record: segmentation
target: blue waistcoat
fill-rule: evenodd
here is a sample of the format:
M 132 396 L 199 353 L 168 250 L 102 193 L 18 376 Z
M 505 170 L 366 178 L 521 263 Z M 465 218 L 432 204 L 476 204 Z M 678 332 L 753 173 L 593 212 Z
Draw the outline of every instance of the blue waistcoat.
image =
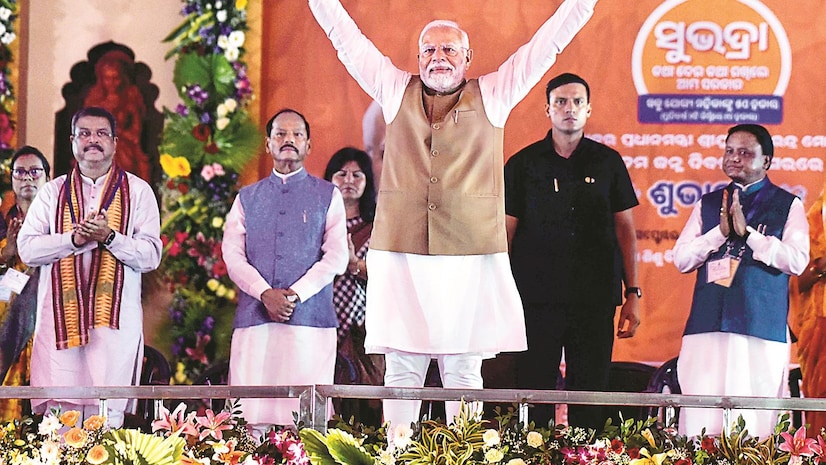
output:
M 746 246 L 730 287 L 707 282 L 707 263 L 725 257 L 727 248 L 731 249 L 729 255 L 738 256 L 745 241 L 738 239 L 730 240 L 711 255 L 698 270 L 691 310 L 684 334 L 723 332 L 748 335 L 771 341 L 786 342 L 786 325 L 789 301 L 788 292 L 789 276 L 778 270 L 753 259 L 751 249 Z M 795 196 L 771 183 L 767 178 L 741 192 L 740 198 L 749 226 L 765 231 L 763 234 L 781 239 L 790 208 Z M 735 187 L 731 184 L 725 188 L 705 195 L 702 199 L 702 232 L 706 233 L 719 224 L 719 219 L 723 190 L 732 191 Z
M 327 213 L 335 187 L 329 182 L 309 175 L 304 169 L 300 172 L 286 179 L 286 183 L 273 174 L 254 184 L 241 189 L 238 195 L 245 214 L 246 237 L 245 241 L 247 260 L 273 288 L 286 289 L 307 272 L 311 266 L 321 259 Z M 332 281 L 315 295 L 297 304 L 292 316 L 285 324 L 318 327 L 337 327 L 337 319 L 332 300 Z M 256 298 L 241 291 L 233 325 L 235 329 L 272 322 L 262 302 Z

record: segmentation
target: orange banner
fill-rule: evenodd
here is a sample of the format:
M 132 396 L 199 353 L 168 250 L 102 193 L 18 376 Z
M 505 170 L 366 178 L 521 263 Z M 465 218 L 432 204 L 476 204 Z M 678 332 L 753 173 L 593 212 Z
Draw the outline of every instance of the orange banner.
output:
M 770 179 L 800 196 L 808 208 L 823 186 L 823 161 L 826 154 L 826 129 L 821 119 L 826 103 L 826 78 L 822 78 L 822 56 L 826 46 L 826 27 L 818 20 L 826 15 L 826 2 L 803 0 L 790 8 L 788 2 L 745 0 L 639 0 L 632 3 L 602 0 L 591 20 L 561 55 L 546 77 L 512 113 L 506 126 L 505 156 L 544 136 L 551 125 L 544 114 L 544 82 L 560 72 L 575 72 L 590 82 L 593 112 L 586 128 L 587 135 L 616 149 L 624 156 L 641 204 L 635 209 L 641 282 L 643 289 L 642 325 L 636 337 L 615 343 L 614 359 L 658 363 L 677 355 L 691 299 L 694 275 L 681 275 L 671 263 L 671 250 L 694 202 L 704 193 L 728 182 L 720 167 L 726 128 L 743 121 L 765 124 L 773 135 L 776 149 Z M 310 171 L 320 176 L 330 154 L 345 145 L 362 146 L 362 116 L 370 101 L 338 61 L 332 47 L 312 17 L 306 2 L 266 2 L 264 9 L 262 85 L 260 91 L 262 125 L 278 108 L 293 107 L 304 113 L 311 124 L 312 151 L 306 163 Z M 471 77 L 493 71 L 536 31 L 562 1 L 528 1 L 474 0 L 470 2 L 431 0 L 413 2 L 378 0 L 344 0 L 345 7 L 368 38 L 400 68 L 416 72 L 417 39 L 422 26 L 434 18 L 454 19 L 468 32 L 474 55 Z M 258 169 L 261 177 L 271 169 L 271 162 L 263 155 Z

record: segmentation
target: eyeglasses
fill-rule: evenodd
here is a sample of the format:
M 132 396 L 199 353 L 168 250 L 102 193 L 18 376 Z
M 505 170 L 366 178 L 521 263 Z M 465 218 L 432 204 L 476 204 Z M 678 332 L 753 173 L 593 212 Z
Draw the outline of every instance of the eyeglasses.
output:
M 104 129 L 99 129 L 93 133 L 99 138 L 104 139 L 110 139 L 113 137 L 109 130 Z M 90 138 L 93 132 L 87 129 L 79 129 L 75 135 L 77 137 L 82 139 L 86 139 Z
M 466 50 L 466 47 L 457 47 L 453 45 L 447 44 L 440 45 L 440 46 L 425 44 L 420 50 L 420 55 L 425 58 L 430 58 L 436 53 L 437 49 L 441 49 L 443 54 L 449 57 L 454 57 L 458 55 L 461 50 Z
M 12 170 L 12 175 L 15 179 L 22 180 L 27 179 L 25 178 L 30 177 L 35 181 L 45 174 L 45 169 L 40 167 L 35 167 L 30 169 L 18 168 Z

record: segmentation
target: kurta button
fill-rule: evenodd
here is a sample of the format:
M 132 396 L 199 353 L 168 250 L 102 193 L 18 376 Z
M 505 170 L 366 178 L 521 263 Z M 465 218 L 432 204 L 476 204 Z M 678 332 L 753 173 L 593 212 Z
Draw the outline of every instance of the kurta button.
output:
M 435 149 L 434 148 L 431 152 L 431 156 L 435 157 L 439 155 L 439 151 Z
M 434 203 L 430 203 L 428 206 L 428 209 L 432 211 L 436 209 L 437 208 L 435 204 Z
M 284 258 L 283 257 L 282 255 L 276 255 L 275 258 L 276 260 L 280 260 Z
M 440 129 L 440 125 L 436 123 L 432 125 L 432 127 L 434 130 L 438 130 Z
M 434 176 L 430 178 L 430 182 L 432 183 L 436 183 L 438 182 L 438 178 Z
M 286 211 L 284 210 L 282 210 L 280 211 L 279 212 L 280 215 L 285 215 L 286 213 Z
M 284 236 L 284 232 L 278 232 L 277 235 L 277 237 L 282 237 Z

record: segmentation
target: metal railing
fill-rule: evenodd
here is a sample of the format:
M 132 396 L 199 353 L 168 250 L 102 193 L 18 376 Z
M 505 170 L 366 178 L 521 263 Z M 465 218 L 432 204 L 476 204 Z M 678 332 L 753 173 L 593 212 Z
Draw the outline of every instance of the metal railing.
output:
M 547 403 L 618 406 L 657 407 L 672 411 L 678 407 L 715 408 L 729 412 L 734 409 L 751 409 L 792 411 L 797 410 L 826 411 L 826 399 L 741 397 L 733 396 L 699 396 L 675 394 L 543 390 L 495 389 L 410 388 L 354 385 L 243 386 L 212 385 L 208 386 L 153 386 L 120 387 L 0 387 L 0 398 L 29 399 L 99 399 L 101 413 L 106 412 L 106 399 L 154 399 L 156 413 L 164 400 L 189 399 L 282 398 L 299 398 L 299 418 L 306 426 L 325 432 L 327 426 L 329 399 L 334 398 L 397 399 L 442 401 L 493 402 L 519 404 L 519 421 L 528 422 L 528 404 Z

